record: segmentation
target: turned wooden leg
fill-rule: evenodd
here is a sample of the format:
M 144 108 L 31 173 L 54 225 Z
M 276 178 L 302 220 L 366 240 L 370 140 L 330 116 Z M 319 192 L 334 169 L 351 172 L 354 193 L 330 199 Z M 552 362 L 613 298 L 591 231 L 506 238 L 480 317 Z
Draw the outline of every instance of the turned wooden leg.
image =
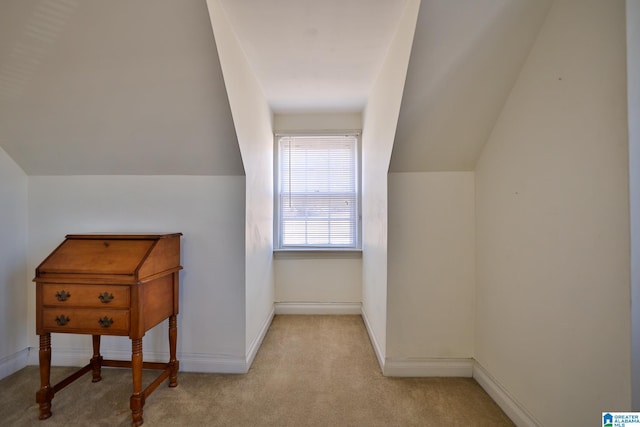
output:
M 133 393 L 130 399 L 130 406 L 132 413 L 132 426 L 137 427 L 143 424 L 143 416 L 144 396 L 142 388 L 142 369 L 143 365 L 142 342 L 141 337 L 136 339 L 132 339 L 132 365 L 131 363 L 133 382 Z
M 54 395 L 54 391 L 51 387 L 50 382 L 51 354 L 51 336 L 49 332 L 44 334 L 40 335 L 39 360 L 40 378 L 41 388 L 36 394 L 36 401 L 39 405 L 39 419 L 43 420 L 49 418 L 51 415 L 51 401 Z
M 91 366 L 92 370 L 92 382 L 99 382 L 101 379 L 101 369 L 103 357 L 100 355 L 100 351 L 101 335 L 92 335 L 93 347 L 93 355 L 90 361 Z
M 169 317 L 169 335 L 170 355 L 169 366 L 170 364 L 169 387 L 177 387 L 177 376 L 179 368 L 179 362 L 176 357 L 177 349 L 177 315 L 173 315 Z

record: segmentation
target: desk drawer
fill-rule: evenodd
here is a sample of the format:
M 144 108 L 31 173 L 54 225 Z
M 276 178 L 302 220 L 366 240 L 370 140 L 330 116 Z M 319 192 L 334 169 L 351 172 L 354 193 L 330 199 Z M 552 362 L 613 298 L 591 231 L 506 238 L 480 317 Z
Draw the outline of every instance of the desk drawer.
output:
M 108 308 L 129 308 L 130 304 L 130 286 L 98 285 L 56 284 L 46 283 L 42 285 L 43 299 L 44 306 L 64 306 L 85 307 Z
M 128 335 L 130 320 L 130 314 L 129 310 L 91 309 L 79 309 L 60 307 L 58 308 L 46 308 L 42 310 L 42 320 L 45 331 L 50 332 L 62 332 L 92 334 L 107 335 Z

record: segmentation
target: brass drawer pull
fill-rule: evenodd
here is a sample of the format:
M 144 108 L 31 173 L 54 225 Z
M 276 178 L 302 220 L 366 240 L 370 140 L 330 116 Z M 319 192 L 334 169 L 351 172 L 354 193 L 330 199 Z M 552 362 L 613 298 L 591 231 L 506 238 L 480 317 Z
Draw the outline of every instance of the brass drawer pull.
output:
M 105 304 L 111 302 L 114 298 L 113 294 L 107 293 L 109 292 L 103 292 L 105 293 L 99 294 L 98 298 L 99 298 L 101 302 Z
M 56 316 L 55 321 L 56 322 L 58 326 L 65 326 L 70 320 L 71 319 L 67 316 L 63 315 L 58 315 L 60 316 Z
M 99 325 L 104 328 L 109 328 L 114 322 L 112 318 L 109 318 L 106 316 L 98 320 Z
M 71 296 L 70 293 L 65 291 L 66 290 L 63 290 L 56 292 L 55 296 L 58 301 L 63 302 L 65 301 Z

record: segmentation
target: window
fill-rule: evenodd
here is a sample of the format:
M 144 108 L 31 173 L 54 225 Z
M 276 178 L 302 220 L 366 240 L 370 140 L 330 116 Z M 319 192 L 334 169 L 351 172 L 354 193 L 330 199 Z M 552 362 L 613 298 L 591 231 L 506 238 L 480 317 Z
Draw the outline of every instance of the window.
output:
M 276 249 L 359 249 L 359 223 L 358 134 L 349 135 L 296 135 L 277 136 L 276 197 Z

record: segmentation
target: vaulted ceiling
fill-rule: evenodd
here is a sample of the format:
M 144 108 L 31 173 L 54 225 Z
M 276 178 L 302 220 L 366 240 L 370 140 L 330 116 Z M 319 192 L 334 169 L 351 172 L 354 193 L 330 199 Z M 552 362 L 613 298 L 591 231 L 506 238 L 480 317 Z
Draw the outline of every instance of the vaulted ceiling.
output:
M 0 5 L 0 146 L 30 175 L 143 174 L 240 175 L 244 171 L 205 0 L 113 0 L 1 0 Z
M 29 175 L 164 174 L 233 175 L 244 171 L 205 0 L 1 0 L 0 5 L 0 145 Z M 422 0 L 400 113 L 390 171 L 472 170 L 543 20 L 551 0 Z M 220 0 L 274 113 L 362 111 L 407 2 L 407 0 Z
M 423 0 L 418 17 L 390 165 L 391 172 L 442 171 L 469 171 L 475 169 L 475 164 L 539 31 L 552 0 Z

